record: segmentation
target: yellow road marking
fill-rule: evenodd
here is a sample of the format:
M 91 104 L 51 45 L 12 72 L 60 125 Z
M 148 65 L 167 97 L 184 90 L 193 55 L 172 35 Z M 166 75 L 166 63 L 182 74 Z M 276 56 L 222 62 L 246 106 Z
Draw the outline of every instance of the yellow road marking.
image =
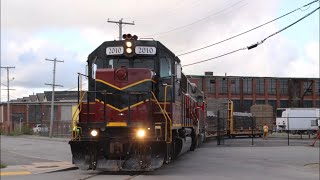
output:
M 26 175 L 33 174 L 31 172 L 27 171 L 17 171 L 15 172 L 0 172 L 0 176 L 5 176 L 20 175 Z

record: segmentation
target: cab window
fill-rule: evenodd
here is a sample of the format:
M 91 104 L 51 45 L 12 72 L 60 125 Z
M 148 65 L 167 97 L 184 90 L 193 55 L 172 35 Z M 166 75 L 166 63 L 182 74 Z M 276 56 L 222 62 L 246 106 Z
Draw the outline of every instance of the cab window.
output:
M 133 63 L 133 67 L 136 68 L 148 68 L 146 69 L 154 70 L 154 60 L 152 59 L 134 59 Z
M 171 64 L 171 59 L 169 58 L 160 58 L 160 77 L 167 77 L 171 76 L 172 73 L 170 72 L 172 71 Z
M 109 60 L 109 65 L 110 64 L 112 63 L 110 61 L 112 61 L 113 68 L 119 68 L 124 67 L 128 68 L 130 67 L 130 63 L 128 59 L 113 59 Z

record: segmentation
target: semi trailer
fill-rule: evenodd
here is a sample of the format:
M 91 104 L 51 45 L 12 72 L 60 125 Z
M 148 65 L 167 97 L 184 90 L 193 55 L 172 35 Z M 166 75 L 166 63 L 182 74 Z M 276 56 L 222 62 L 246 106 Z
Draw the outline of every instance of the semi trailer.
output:
M 320 110 L 319 108 L 278 108 L 277 111 L 276 124 L 278 133 L 279 132 L 284 132 L 282 131 L 289 132 L 295 134 L 303 134 L 316 133 L 319 128 L 320 124 L 320 112 L 319 114 Z

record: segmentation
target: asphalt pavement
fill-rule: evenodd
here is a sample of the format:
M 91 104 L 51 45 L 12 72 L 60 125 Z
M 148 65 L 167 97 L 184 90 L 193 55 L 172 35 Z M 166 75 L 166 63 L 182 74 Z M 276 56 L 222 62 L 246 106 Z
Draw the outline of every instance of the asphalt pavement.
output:
M 167 179 L 200 180 L 205 179 L 232 180 L 230 179 L 245 180 L 255 179 L 264 180 L 276 179 L 291 180 L 319 180 L 319 145 L 312 147 L 308 144 L 313 140 L 294 140 L 299 142 L 295 145 L 285 146 L 287 139 L 279 138 L 263 140 L 260 138 L 254 138 L 255 145 L 251 146 L 251 139 L 247 138 L 225 139 L 224 145 L 217 145 L 217 140 L 210 140 L 194 151 L 188 152 L 176 160 L 152 172 L 127 173 L 123 172 L 119 173 L 113 173 L 94 171 L 81 171 L 78 169 L 72 168 L 70 147 L 67 143 L 68 139 L 52 139 L 40 137 L 13 137 L 1 136 L 1 157 L 6 156 L 10 156 L 9 160 L 17 164 L 1 170 L 1 173 L 6 172 L 12 172 L 12 167 L 28 167 L 19 169 L 20 174 L 8 174 L 0 176 L 2 180 L 11 179 L 35 180 L 42 179 L 51 180 L 59 179 L 63 180 L 84 179 L 94 180 L 111 179 L 127 180 L 131 179 L 140 180 L 148 179 L 159 180 Z M 19 166 L 13 159 L 17 158 L 19 159 L 23 156 Z M 21 165 L 25 163 L 29 165 Z M 2 154 L 3 150 L 6 153 Z

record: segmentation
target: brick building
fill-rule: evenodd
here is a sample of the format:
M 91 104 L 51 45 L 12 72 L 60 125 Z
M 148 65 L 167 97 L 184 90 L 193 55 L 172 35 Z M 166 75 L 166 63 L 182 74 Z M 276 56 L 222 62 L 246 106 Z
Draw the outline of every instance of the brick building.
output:
M 20 98 L 10 101 L 10 126 L 11 130 L 20 129 L 20 122 L 22 125 L 28 125 L 31 127 L 37 124 L 45 124 L 49 127 L 50 122 L 51 102 L 51 91 L 46 92 L 42 93 L 38 93 L 35 95 L 31 95 L 27 97 Z M 76 109 L 78 103 L 77 100 L 77 91 L 56 91 L 55 94 L 54 119 L 54 129 L 56 134 L 67 133 L 70 128 L 73 111 Z M 7 102 L 0 103 L 0 123 L 3 129 L 7 130 L 8 121 L 7 118 L 7 104 Z
M 192 82 L 197 84 L 200 89 L 205 92 L 208 101 L 213 101 L 216 99 L 232 99 L 234 106 L 234 110 L 240 112 L 249 112 L 252 105 L 257 104 L 269 104 L 273 106 L 275 111 L 276 108 L 293 107 L 320 107 L 320 83 L 319 78 L 293 78 L 271 77 L 254 77 L 232 76 L 213 76 L 213 72 L 206 72 L 204 76 L 194 75 L 188 75 Z

